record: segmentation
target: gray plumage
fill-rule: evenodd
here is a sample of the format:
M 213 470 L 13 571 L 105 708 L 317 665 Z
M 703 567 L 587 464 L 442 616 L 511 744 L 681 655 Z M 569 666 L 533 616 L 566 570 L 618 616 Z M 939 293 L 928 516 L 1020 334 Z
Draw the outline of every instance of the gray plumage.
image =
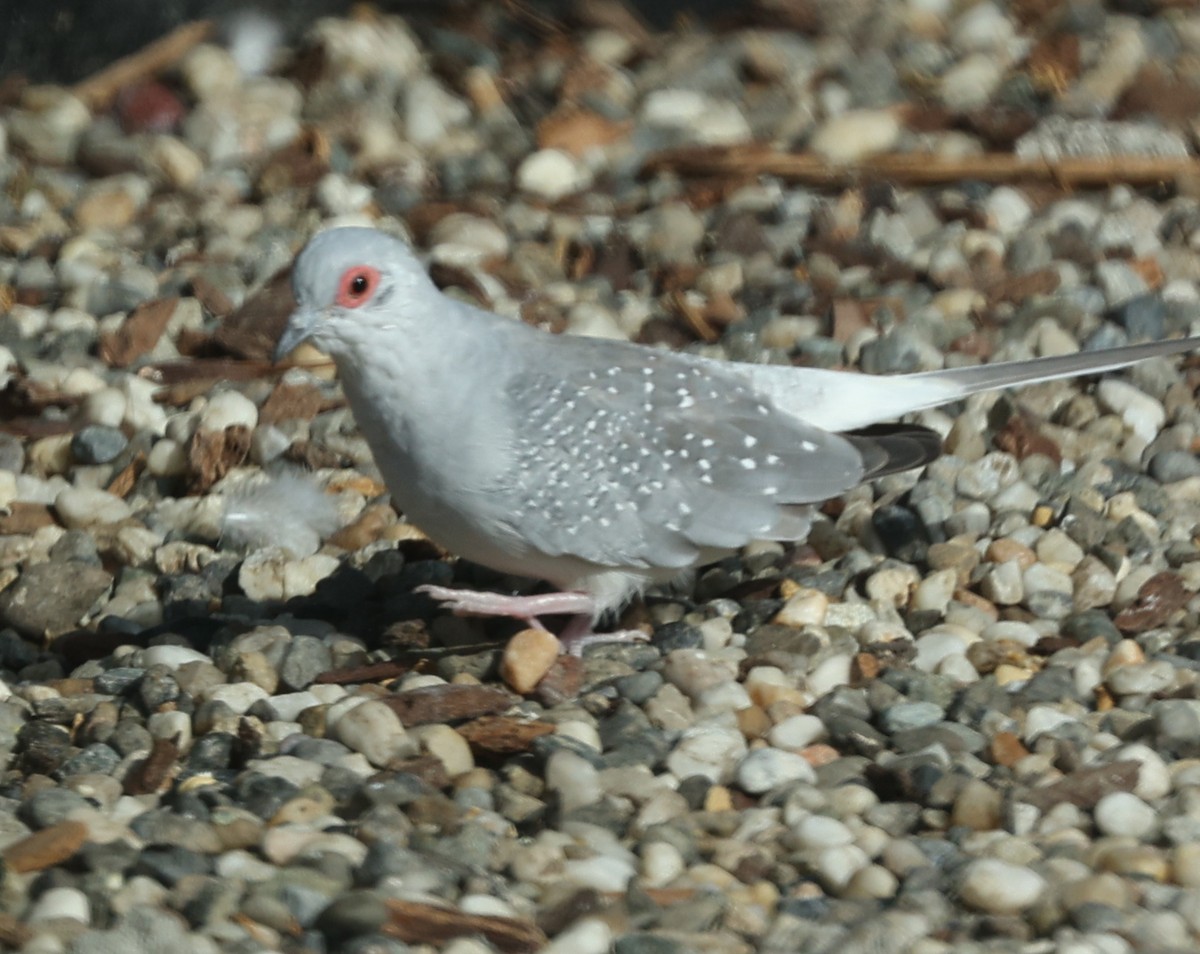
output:
M 587 593 L 599 615 L 651 582 L 668 580 L 757 539 L 801 540 L 809 529 L 811 506 L 873 477 L 926 463 L 939 453 L 937 436 L 922 427 L 872 425 L 983 390 L 1106 370 L 1149 357 L 1195 348 L 1199 339 L 1180 339 L 1070 356 L 882 378 L 846 372 L 728 363 L 614 341 L 550 335 L 440 294 L 406 244 L 373 229 L 341 228 L 317 235 L 296 260 L 293 282 L 299 306 L 278 344 L 277 357 L 308 339 L 335 359 L 346 394 L 397 505 L 432 538 L 456 553 L 501 571 L 548 580 L 564 590 Z

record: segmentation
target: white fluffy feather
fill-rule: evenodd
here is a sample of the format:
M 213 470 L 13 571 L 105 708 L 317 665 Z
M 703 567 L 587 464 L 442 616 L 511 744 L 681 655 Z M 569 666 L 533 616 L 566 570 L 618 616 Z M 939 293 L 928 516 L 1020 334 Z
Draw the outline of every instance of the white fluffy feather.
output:
M 253 482 L 246 482 L 226 496 L 225 510 L 221 522 L 222 542 L 233 547 L 250 550 L 274 546 L 288 551 L 300 559 L 316 552 L 324 539 L 339 528 L 340 523 L 335 500 L 323 491 L 310 476 L 294 471 L 282 471 Z

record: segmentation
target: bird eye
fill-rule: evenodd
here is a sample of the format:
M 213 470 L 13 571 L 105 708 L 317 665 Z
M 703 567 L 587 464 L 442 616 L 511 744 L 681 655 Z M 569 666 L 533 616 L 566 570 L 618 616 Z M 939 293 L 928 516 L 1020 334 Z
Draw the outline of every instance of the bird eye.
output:
M 368 266 L 363 265 L 350 268 L 341 277 L 336 298 L 336 302 L 340 307 L 353 308 L 360 306 L 372 297 L 379 283 L 380 277 L 378 270 Z

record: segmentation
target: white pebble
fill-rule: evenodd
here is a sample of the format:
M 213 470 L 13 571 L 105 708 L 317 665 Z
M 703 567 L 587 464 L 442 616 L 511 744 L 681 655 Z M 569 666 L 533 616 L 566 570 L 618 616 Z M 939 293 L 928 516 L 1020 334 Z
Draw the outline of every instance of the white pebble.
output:
M 215 686 L 211 688 L 207 694 L 208 701 L 221 702 L 228 706 L 232 711 L 238 714 L 243 714 L 256 703 L 268 698 L 268 693 L 261 687 L 254 683 L 248 682 L 239 682 Z
M 992 858 L 982 858 L 971 862 L 963 873 L 960 885 L 960 894 L 964 902 L 976 909 L 990 914 L 1015 914 L 1030 907 L 1042 897 L 1047 888 L 1045 879 L 1027 867 Z
M 408 735 L 395 711 L 383 702 L 376 700 L 369 700 L 351 708 L 338 719 L 334 728 L 337 739 L 353 751 L 360 753 L 375 767 L 384 767 L 394 760 L 416 754 L 416 745 Z
M 732 776 L 734 768 L 746 753 L 746 742 L 741 733 L 732 727 L 708 725 L 698 725 L 683 731 L 675 747 L 668 756 L 666 762 L 667 768 L 679 779 L 695 776 L 702 776 L 714 782 L 727 782 Z
M 258 409 L 254 403 L 237 391 L 227 390 L 213 395 L 199 414 L 199 428 L 211 431 L 221 431 L 231 426 L 240 425 L 252 429 L 256 426 L 258 419 Z
M 797 781 L 816 783 L 815 771 L 808 761 L 796 753 L 773 748 L 762 748 L 751 752 L 740 762 L 736 774 L 736 782 L 743 791 L 752 794 L 762 794 L 782 784 Z
M 122 498 L 97 488 L 73 487 L 64 490 L 57 495 L 54 505 L 60 520 L 68 529 L 75 529 L 115 523 L 127 518 L 132 512 L 130 507 Z
M 830 657 L 820 663 L 809 675 L 806 680 L 806 688 L 813 698 L 820 698 L 835 688 L 849 684 L 853 659 L 849 654 L 839 654 Z
M 598 771 L 590 762 L 574 752 L 562 749 L 552 753 L 546 763 L 545 776 L 547 789 L 558 794 L 562 810 L 567 811 L 595 803 L 603 794 Z
M 55 887 L 44 891 L 33 905 L 25 919 L 32 924 L 68 920 L 88 924 L 91 920 L 90 904 L 86 895 L 78 889 L 69 887 Z
M 819 128 L 810 143 L 810 150 L 830 162 L 843 164 L 855 162 L 874 154 L 887 151 L 896 144 L 902 130 L 900 118 L 896 111 L 889 109 L 863 109 L 847 111 L 830 119 Z
M 1102 405 L 1121 416 L 1122 420 L 1140 437 L 1147 442 L 1154 440 L 1166 420 L 1163 405 L 1125 380 L 1105 376 L 1099 383 L 1096 393 Z
M 542 954 L 606 954 L 610 949 L 612 938 L 612 928 L 603 920 L 598 917 L 588 917 L 579 920 L 554 938 L 549 944 L 541 948 Z
M 802 749 L 825 737 L 826 732 L 824 723 L 819 717 L 807 714 L 798 714 L 789 717 L 774 725 L 767 734 L 768 741 L 776 748 L 797 751 Z
M 147 456 L 146 464 L 147 470 L 152 476 L 169 477 L 179 476 L 186 472 L 188 465 L 188 456 L 183 447 L 177 442 L 169 438 L 163 438 L 156 442 L 151 448 Z
M 806 848 L 826 848 L 854 844 L 854 835 L 844 823 L 835 818 L 825 815 L 811 814 L 806 816 L 792 827 L 799 843 Z
M 1157 814 L 1154 809 L 1131 792 L 1118 791 L 1106 794 L 1096 803 L 1093 814 L 1097 828 L 1105 835 L 1116 836 L 1126 836 L 1138 839 L 1142 839 L 1153 834 L 1158 828 Z
M 531 154 L 522 161 L 516 173 L 517 185 L 521 190 L 549 201 L 554 201 L 582 190 L 591 184 L 592 178 L 588 170 L 565 151 L 554 149 L 542 149 Z

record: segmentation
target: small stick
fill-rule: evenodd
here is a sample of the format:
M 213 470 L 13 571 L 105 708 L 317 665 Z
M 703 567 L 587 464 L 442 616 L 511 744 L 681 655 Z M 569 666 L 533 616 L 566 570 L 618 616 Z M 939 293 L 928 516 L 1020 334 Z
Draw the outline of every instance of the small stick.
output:
M 201 20 L 185 24 L 139 50 L 116 61 L 75 85 L 72 93 L 93 110 L 104 109 L 110 105 L 120 90 L 155 75 L 178 61 L 193 48 L 208 38 L 213 29 L 213 21 Z
M 1134 156 L 1068 157 L 1056 160 L 1024 159 L 1005 152 L 950 158 L 921 154 L 889 154 L 869 157 L 856 164 L 835 164 L 811 153 L 786 153 L 764 146 L 751 146 L 671 149 L 651 157 L 643 168 L 649 172 L 668 170 L 684 175 L 773 175 L 791 181 L 820 186 L 850 186 L 864 179 L 884 179 L 912 186 L 948 184 L 968 179 L 997 183 L 1043 181 L 1066 187 L 1101 187 L 1119 183 L 1150 185 L 1175 181 L 1183 177 L 1200 177 L 1200 161 L 1190 157 L 1148 157 Z

